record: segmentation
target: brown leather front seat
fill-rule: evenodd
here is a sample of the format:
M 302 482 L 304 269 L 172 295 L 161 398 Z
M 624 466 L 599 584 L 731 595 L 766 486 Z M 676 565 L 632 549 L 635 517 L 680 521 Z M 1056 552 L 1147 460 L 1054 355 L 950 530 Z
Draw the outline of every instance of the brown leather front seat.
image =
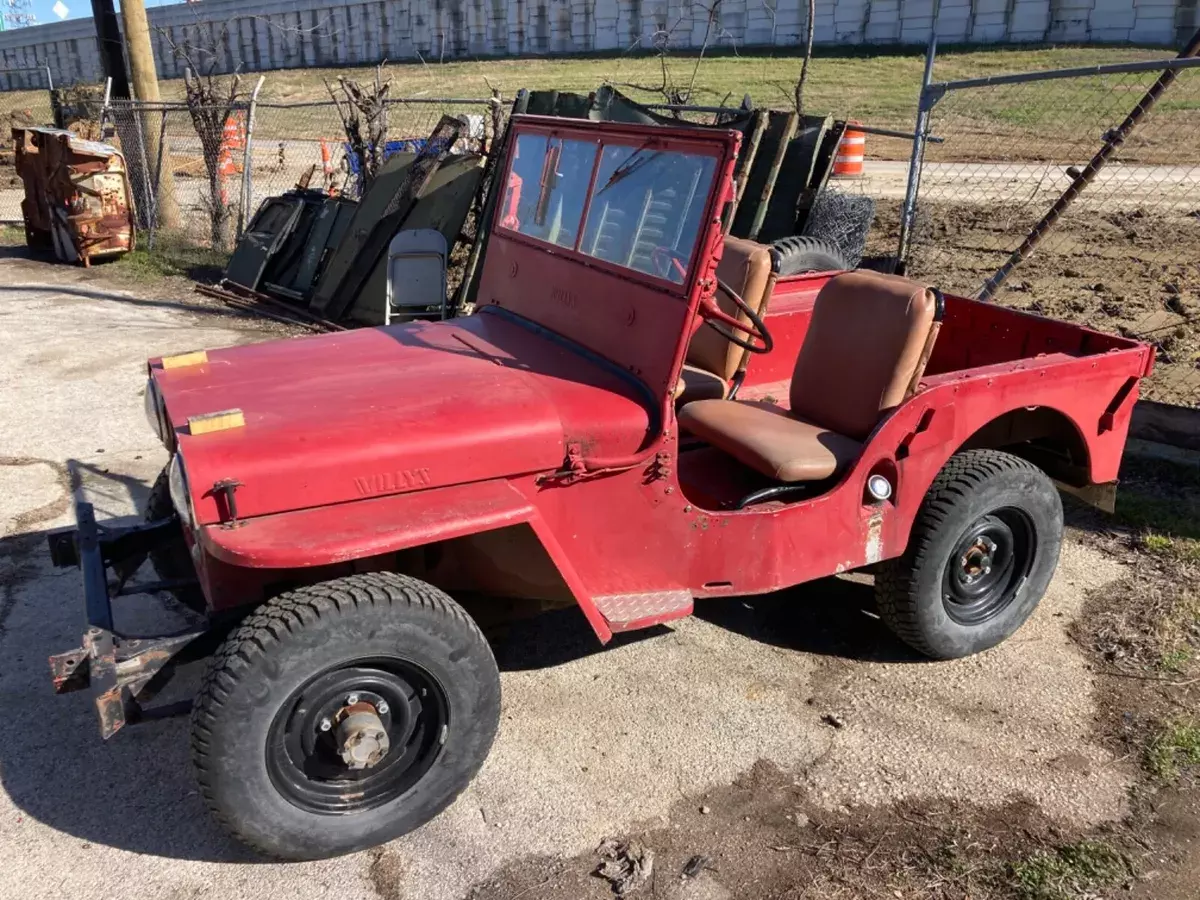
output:
M 795 366 L 790 389 L 790 410 L 754 401 L 702 400 L 683 406 L 678 417 L 681 427 L 771 478 L 783 482 L 817 481 L 834 475 L 859 457 L 862 445 L 883 415 L 914 394 L 936 339 L 941 313 L 939 296 L 926 287 L 897 276 L 859 271 L 836 276 L 822 289 L 815 302 L 811 322 Z
M 745 350 L 736 346 L 711 328 L 701 325 L 692 337 L 675 394 L 676 401 L 681 404 L 704 399 L 723 399 L 727 394 L 730 382 L 741 364 Z M 738 293 L 757 314 L 762 315 L 775 280 L 774 252 L 770 247 L 745 239 L 726 237 L 723 254 L 717 269 L 717 278 Z M 750 321 L 735 305 L 724 290 L 717 288 L 716 300 L 722 310 L 744 322 Z

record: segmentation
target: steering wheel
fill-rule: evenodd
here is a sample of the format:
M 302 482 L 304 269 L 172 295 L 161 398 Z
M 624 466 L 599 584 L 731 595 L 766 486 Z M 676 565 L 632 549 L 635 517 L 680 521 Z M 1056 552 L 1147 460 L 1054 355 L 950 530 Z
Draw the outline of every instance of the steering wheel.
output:
M 773 348 L 773 339 L 761 318 L 737 292 L 718 278 L 718 287 L 725 292 L 739 310 L 749 321 L 749 326 L 738 318 L 730 315 L 722 310 L 717 303 L 715 293 L 701 300 L 698 312 L 704 320 L 704 324 L 708 326 L 735 345 L 752 353 L 769 353 Z M 735 332 L 741 332 L 744 337 Z
M 688 258 L 687 256 L 664 246 L 656 246 L 651 253 L 651 261 L 659 276 L 680 284 L 686 279 Z M 672 265 L 679 277 L 673 279 L 670 273 Z

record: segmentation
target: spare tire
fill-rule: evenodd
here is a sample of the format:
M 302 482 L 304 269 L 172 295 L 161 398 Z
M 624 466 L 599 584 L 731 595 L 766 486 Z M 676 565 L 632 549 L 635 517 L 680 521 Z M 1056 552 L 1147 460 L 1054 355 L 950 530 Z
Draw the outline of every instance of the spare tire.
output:
M 832 242 L 811 237 L 797 235 L 779 239 L 773 242 L 772 246 L 778 252 L 780 259 L 779 276 L 795 275 L 808 272 L 841 271 L 853 268 L 843 254 L 837 245 Z

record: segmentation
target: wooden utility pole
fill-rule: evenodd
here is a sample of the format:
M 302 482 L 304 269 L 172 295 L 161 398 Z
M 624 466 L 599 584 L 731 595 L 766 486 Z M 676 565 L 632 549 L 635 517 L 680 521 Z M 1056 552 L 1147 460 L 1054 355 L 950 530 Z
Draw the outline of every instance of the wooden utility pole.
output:
M 138 101 L 157 104 L 161 102 L 155 61 L 144 0 L 122 0 L 120 7 L 133 92 Z M 170 229 L 180 227 L 180 214 L 169 159 L 164 161 L 159 177 L 157 193 L 157 227 Z M 159 157 L 160 131 L 152 126 L 153 116 L 140 115 L 138 123 L 143 130 L 146 158 L 140 163 L 154 168 Z

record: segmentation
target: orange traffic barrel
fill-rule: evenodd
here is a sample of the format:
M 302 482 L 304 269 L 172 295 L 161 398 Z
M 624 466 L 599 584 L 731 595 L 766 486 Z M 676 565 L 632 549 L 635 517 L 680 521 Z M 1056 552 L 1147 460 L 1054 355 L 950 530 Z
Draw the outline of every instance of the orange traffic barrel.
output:
M 832 176 L 837 177 L 861 177 L 864 172 L 865 144 L 866 137 L 865 133 L 856 129 L 857 122 L 848 122 L 843 135 L 839 143 L 834 161 Z
M 225 120 L 223 131 L 223 144 L 232 149 L 245 149 L 246 127 L 244 116 L 240 113 L 235 113 Z

